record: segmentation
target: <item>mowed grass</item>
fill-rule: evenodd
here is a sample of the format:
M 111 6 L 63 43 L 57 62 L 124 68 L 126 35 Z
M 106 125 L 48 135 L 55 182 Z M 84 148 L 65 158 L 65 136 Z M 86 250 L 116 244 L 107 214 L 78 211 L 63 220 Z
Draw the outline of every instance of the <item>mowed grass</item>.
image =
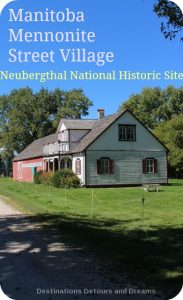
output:
M 183 276 L 183 180 L 174 180 L 170 181 L 170 185 L 161 187 L 160 192 L 144 192 L 142 187 L 131 188 L 89 189 L 57 189 L 50 186 L 37 185 L 25 183 L 16 183 L 8 179 L 2 178 L 0 181 L 0 194 L 8 197 L 10 202 L 21 209 L 30 213 L 34 216 L 38 216 L 52 226 L 56 226 L 61 230 L 68 233 L 72 236 L 72 242 L 95 253 L 101 261 L 105 267 L 105 271 L 111 273 L 114 278 L 118 278 L 120 285 L 125 284 L 124 279 L 131 282 L 145 284 L 146 287 L 150 287 L 161 290 L 166 295 L 167 299 L 175 296 L 181 288 Z M 142 200 L 144 197 L 144 206 Z

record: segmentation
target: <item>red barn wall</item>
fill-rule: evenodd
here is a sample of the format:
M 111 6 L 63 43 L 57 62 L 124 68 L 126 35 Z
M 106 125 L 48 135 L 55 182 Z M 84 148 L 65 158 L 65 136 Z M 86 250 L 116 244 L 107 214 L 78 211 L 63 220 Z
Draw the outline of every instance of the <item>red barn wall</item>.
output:
M 43 158 L 35 158 L 37 159 L 33 159 L 20 161 L 13 162 L 13 179 L 17 181 L 28 182 L 33 182 L 33 173 L 32 168 L 36 167 L 36 170 L 39 171 L 43 170 Z

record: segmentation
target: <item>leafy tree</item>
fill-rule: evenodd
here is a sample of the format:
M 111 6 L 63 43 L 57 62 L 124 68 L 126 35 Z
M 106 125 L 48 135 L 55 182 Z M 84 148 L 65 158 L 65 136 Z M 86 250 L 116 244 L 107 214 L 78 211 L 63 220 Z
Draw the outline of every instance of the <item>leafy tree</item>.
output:
M 153 131 L 158 138 L 162 141 L 169 150 L 169 168 L 171 175 L 176 176 L 183 176 L 183 88 L 176 88 L 172 86 L 168 86 L 167 88 L 163 90 L 159 88 L 146 88 L 142 90 L 141 94 L 136 94 L 131 96 L 128 101 L 127 101 L 121 105 L 120 110 L 128 109 L 140 120 L 149 128 Z
M 181 114 L 166 122 L 157 126 L 154 131 L 154 134 L 166 145 L 170 152 L 169 153 L 169 164 L 170 174 L 171 176 L 175 176 L 182 177 L 183 175 L 183 114 Z
M 0 131 L 1 139 L 0 143 L 5 146 L 7 157 L 12 157 L 14 152 L 20 152 L 34 140 L 45 136 L 54 133 L 60 117 L 80 117 L 88 114 L 88 110 L 92 103 L 84 94 L 82 90 L 63 91 L 59 89 L 56 89 L 50 93 L 47 89 L 41 89 L 39 92 L 35 93 L 28 87 L 26 88 L 12 90 L 8 95 L 0 96 Z
M 161 30 L 166 38 L 170 39 L 171 40 L 176 37 L 177 34 L 182 31 L 183 27 L 183 17 L 182 13 L 180 9 L 174 2 L 167 0 L 157 0 L 155 5 L 154 6 L 154 10 L 158 17 L 163 18 L 164 20 L 161 24 Z M 180 37 L 181 41 L 183 41 L 183 37 Z
M 130 96 L 129 100 L 122 104 L 122 105 L 119 110 L 128 109 L 137 117 L 149 128 L 154 128 L 157 121 L 159 108 L 161 104 L 161 90 L 158 88 L 150 89 L 152 88 L 146 88 L 140 93 L 142 94 L 132 94 L 132 96 Z
M 181 114 L 183 111 L 183 88 L 176 88 L 172 86 L 168 86 L 165 90 L 158 88 L 144 88 L 140 94 L 135 94 L 131 95 L 129 99 L 120 106 L 120 110 L 128 109 L 138 118 L 150 129 L 154 129 L 158 124 L 171 119 L 175 116 Z
M 62 106 L 59 107 L 54 123 L 54 126 L 57 127 L 59 122 L 61 118 L 66 118 L 81 119 L 82 116 L 85 116 L 89 114 L 88 112 L 88 108 L 92 105 L 92 103 L 85 95 L 82 89 L 72 89 L 74 90 L 64 92 L 64 93 L 65 94 L 61 95 L 62 99 Z M 57 89 L 54 94 L 58 92 Z
M 0 135 L 0 149 L 3 147 L 2 136 L 1 132 Z

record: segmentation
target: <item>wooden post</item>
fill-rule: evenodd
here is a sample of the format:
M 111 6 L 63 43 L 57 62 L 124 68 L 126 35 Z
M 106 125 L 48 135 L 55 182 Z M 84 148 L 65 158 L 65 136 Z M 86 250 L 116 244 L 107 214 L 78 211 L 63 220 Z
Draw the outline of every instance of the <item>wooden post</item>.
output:
M 51 188 L 49 183 L 49 189 L 48 193 L 49 201 L 50 201 L 51 192 Z
M 67 206 L 67 199 L 66 186 L 65 189 L 65 209 Z
M 37 191 L 36 187 L 36 183 L 34 183 L 34 190 L 36 196 Z
M 142 228 L 144 231 L 144 221 L 145 207 L 145 198 L 143 193 L 142 202 Z
M 92 189 L 92 208 L 94 205 L 94 191 Z
M 91 202 L 91 213 L 93 216 L 94 203 L 94 192 L 92 189 Z

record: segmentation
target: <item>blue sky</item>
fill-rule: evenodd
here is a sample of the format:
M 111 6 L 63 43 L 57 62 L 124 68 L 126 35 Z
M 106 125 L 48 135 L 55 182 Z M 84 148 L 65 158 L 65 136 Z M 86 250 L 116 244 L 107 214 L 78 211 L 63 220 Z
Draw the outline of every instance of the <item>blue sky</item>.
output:
M 113 70 L 130 70 L 136 72 L 150 72 L 154 70 L 162 73 L 166 70 L 182 72 L 182 51 L 183 47 L 178 38 L 172 41 L 166 40 L 160 30 L 161 20 L 153 12 L 153 6 L 155 0 L 90 0 L 20 0 L 8 4 L 4 9 L 0 17 L 0 46 L 1 50 L 0 63 L 0 71 L 7 70 L 14 72 L 18 72 L 22 70 L 29 72 L 45 72 L 51 70 L 57 72 L 61 72 L 65 70 L 77 70 L 81 72 L 87 71 L 98 72 L 109 72 Z M 75 63 L 64 63 L 57 58 L 56 63 L 8 63 L 8 50 L 12 47 L 12 43 L 8 42 L 8 28 L 16 27 L 8 22 L 9 16 L 9 8 L 16 10 L 20 8 L 30 11 L 38 10 L 43 11 L 47 8 L 57 11 L 63 10 L 67 7 L 73 11 L 84 11 L 86 22 L 79 24 L 63 24 L 59 23 L 53 24 L 46 23 L 38 24 L 16 24 L 17 28 L 23 28 L 28 31 L 48 31 L 52 30 L 57 31 L 69 31 L 78 28 L 88 31 L 94 31 L 96 35 L 95 43 L 87 45 L 87 49 L 90 45 L 90 51 L 113 51 L 115 56 L 114 63 L 99 67 L 95 65 L 87 63 L 83 64 Z M 90 110 L 90 117 L 95 119 L 97 108 L 105 108 L 107 114 L 115 112 L 121 103 L 128 99 L 131 94 L 140 92 L 145 86 L 158 86 L 163 88 L 170 84 L 179 87 L 183 85 L 181 80 L 168 81 L 163 79 L 160 81 L 121 81 L 117 80 L 113 81 L 49 81 L 45 83 L 41 83 L 37 81 L 0 81 L 0 94 L 8 93 L 11 89 L 29 86 L 35 91 L 43 87 L 47 88 L 51 90 L 58 87 L 62 89 L 67 90 L 74 88 L 82 88 L 87 96 L 93 101 L 94 105 Z M 39 44 L 18 43 L 15 47 L 25 51 L 48 51 L 52 49 L 71 47 L 71 48 L 78 47 L 78 44 L 73 43 L 69 45 Z M 79 47 L 83 47 L 82 43 Z

